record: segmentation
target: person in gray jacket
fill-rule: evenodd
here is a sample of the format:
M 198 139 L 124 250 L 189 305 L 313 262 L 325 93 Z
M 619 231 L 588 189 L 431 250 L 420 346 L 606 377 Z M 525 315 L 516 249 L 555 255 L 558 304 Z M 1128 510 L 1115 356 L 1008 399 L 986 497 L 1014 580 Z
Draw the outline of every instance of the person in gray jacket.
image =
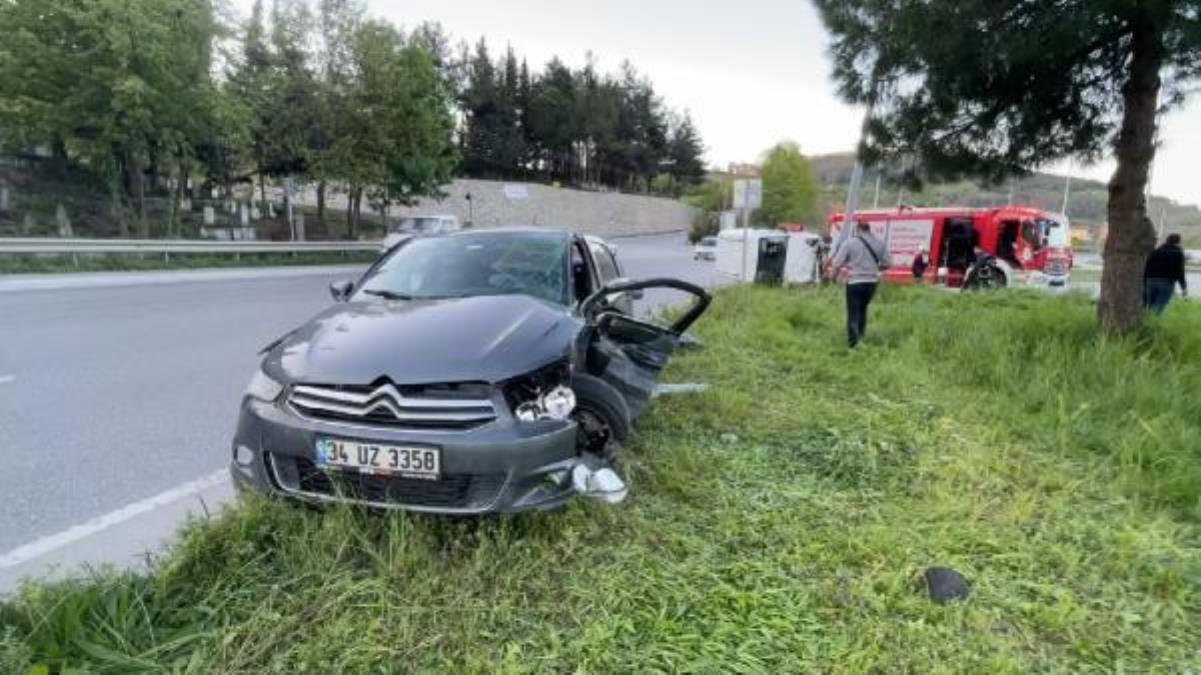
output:
M 868 308 L 875 294 L 882 271 L 892 265 L 885 245 L 872 235 L 870 225 L 865 222 L 859 222 L 853 234 L 840 245 L 831 262 L 830 273 L 834 279 L 844 267 L 848 270 L 846 293 L 848 343 L 851 348 L 856 347 L 862 340 L 866 331 Z

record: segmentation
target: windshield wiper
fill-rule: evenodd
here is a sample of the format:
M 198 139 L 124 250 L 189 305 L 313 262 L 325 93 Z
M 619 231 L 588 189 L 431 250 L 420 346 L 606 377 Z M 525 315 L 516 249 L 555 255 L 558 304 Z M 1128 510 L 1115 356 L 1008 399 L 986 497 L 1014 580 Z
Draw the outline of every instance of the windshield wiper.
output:
M 363 293 L 374 296 L 384 298 L 388 300 L 415 300 L 414 296 L 384 289 L 363 289 Z

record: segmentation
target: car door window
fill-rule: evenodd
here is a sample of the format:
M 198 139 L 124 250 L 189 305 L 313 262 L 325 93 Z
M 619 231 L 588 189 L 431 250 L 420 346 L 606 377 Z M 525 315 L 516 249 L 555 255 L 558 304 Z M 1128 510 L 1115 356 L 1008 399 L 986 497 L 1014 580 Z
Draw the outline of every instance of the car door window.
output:
M 581 302 L 591 295 L 595 290 L 593 280 L 586 259 L 586 255 L 582 243 L 577 241 L 571 246 L 571 273 L 576 302 Z

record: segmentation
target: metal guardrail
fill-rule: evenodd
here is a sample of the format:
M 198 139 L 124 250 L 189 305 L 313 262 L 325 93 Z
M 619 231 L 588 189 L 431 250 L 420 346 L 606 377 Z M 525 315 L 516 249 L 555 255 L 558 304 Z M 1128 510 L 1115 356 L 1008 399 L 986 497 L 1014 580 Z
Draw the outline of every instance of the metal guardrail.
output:
M 268 242 L 246 241 L 170 240 L 82 239 L 35 238 L 0 238 L 0 254 L 43 254 L 78 255 L 115 253 L 160 254 L 164 255 L 190 253 L 227 254 L 338 252 L 379 251 L 380 242 Z

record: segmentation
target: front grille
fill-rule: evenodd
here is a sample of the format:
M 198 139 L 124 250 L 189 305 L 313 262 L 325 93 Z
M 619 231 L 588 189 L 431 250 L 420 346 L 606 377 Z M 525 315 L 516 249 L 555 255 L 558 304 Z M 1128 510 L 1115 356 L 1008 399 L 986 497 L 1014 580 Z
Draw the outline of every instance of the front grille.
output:
M 1046 263 L 1044 273 L 1057 276 L 1067 274 L 1068 270 L 1067 262 L 1062 260 L 1051 260 Z
M 497 417 L 488 386 L 482 383 L 471 383 L 398 387 L 388 381 L 371 385 L 294 385 L 289 394 L 289 403 L 301 415 L 318 420 L 403 428 L 461 430 L 474 428 L 489 423 Z
M 487 508 L 495 501 L 505 482 L 505 474 L 444 474 L 439 480 L 429 480 L 371 475 L 339 470 L 324 471 L 308 458 L 270 455 L 277 482 L 286 490 L 307 495 L 334 497 L 380 505 L 476 510 Z

